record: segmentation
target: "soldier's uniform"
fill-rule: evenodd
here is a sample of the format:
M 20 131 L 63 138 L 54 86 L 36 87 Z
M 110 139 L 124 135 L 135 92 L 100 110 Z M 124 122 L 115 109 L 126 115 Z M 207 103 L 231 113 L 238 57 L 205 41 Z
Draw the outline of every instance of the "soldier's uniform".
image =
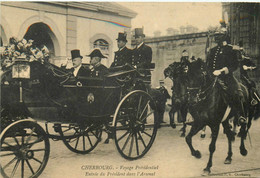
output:
M 100 57 L 99 62 L 98 62 L 95 64 L 91 64 L 89 67 L 91 73 L 90 74 L 91 77 L 103 77 L 106 73 L 107 75 L 108 71 L 107 67 L 100 63 L 100 60 L 103 58 L 107 58 L 107 57 L 103 55 L 99 49 L 95 49 L 90 53 L 92 54 L 86 55 L 92 58 L 91 59 L 95 57 Z
M 133 51 L 132 61 L 131 64 L 137 68 L 143 74 L 144 74 L 143 80 L 147 83 L 150 84 L 151 82 L 151 75 L 150 68 L 152 61 L 152 51 L 151 47 L 150 47 L 142 42 L 142 43 L 137 46 Z M 135 30 L 135 38 L 142 36 L 144 37 L 143 30 L 139 28 L 138 28 L 136 29 Z
M 256 67 L 256 66 L 253 62 L 249 57 L 242 56 L 242 58 L 240 62 L 240 78 L 243 84 L 248 88 L 249 94 L 251 101 L 251 105 L 255 105 L 259 103 L 257 102 L 260 102 L 259 98 L 260 98 L 258 93 L 256 89 L 256 85 L 254 81 L 249 78 L 247 71 L 250 70 L 257 68 Z
M 107 67 L 100 63 L 96 64 L 98 65 L 93 66 L 93 68 L 90 68 L 91 73 L 90 74 L 91 77 L 102 77 L 108 73 L 109 71 Z
M 129 64 L 131 64 L 132 58 L 132 50 L 127 48 L 126 46 L 121 47 L 123 48 L 119 48 L 119 50 L 115 52 L 114 61 L 111 65 L 111 67 L 122 66 L 128 63 Z M 121 41 L 125 42 L 124 45 L 127 43 L 126 34 L 124 33 L 119 33 L 118 36 L 119 37 L 115 40 L 119 41 L 117 42 Z
M 245 113 L 243 113 L 243 107 L 241 102 L 242 92 L 242 91 L 238 82 L 234 76 L 233 77 L 233 73 L 238 67 L 239 62 L 238 61 L 237 52 L 234 50 L 232 45 L 228 44 L 225 40 L 225 34 L 221 34 L 223 35 L 223 37 L 220 36 L 220 39 L 218 45 L 210 50 L 207 59 L 206 63 L 208 72 L 210 76 L 214 75 L 218 76 L 219 81 L 222 85 L 222 88 L 225 89 L 225 90 L 228 95 L 226 95 L 230 98 L 227 100 L 232 108 L 236 109 L 237 113 L 244 121 L 241 120 L 241 122 L 245 122 Z
M 126 63 L 131 64 L 132 60 L 132 50 L 127 48 L 128 47 L 124 47 L 124 48 L 115 52 L 114 62 L 111 65 L 111 67 L 122 66 L 126 64 Z

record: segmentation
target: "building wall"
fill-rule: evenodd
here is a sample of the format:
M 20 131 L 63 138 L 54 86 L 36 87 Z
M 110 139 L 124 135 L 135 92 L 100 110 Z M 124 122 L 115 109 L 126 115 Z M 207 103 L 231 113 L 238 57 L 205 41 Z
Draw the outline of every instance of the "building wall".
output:
M 194 56 L 197 58 L 201 58 L 205 61 L 205 52 L 207 37 L 207 33 L 195 33 L 191 34 L 172 36 L 168 36 L 156 38 L 149 38 L 145 40 L 145 43 L 151 47 L 153 52 L 153 57 L 152 62 L 155 63 L 155 68 L 153 72 L 152 70 L 152 86 L 155 87 L 159 85 L 159 80 L 164 80 L 166 85 L 169 90 L 172 86 L 172 82 L 169 78 L 165 79 L 164 76 L 164 69 L 168 67 L 171 63 L 175 62 L 179 62 L 181 57 L 182 53 L 183 50 L 187 50 L 189 53 L 190 57 Z
M 258 85 L 260 86 L 260 79 L 259 81 L 260 73 L 260 3 L 240 3 L 236 2 L 238 3 L 222 3 L 223 9 L 223 18 L 227 21 L 232 44 L 238 44 L 239 41 L 243 41 L 243 47 L 247 55 L 248 55 L 254 59 L 254 61 L 258 66 L 258 67 L 255 71 L 251 72 L 249 72 L 249 74 L 253 79 L 259 83 Z
M 114 57 L 114 53 L 117 49 L 117 45 L 116 40 L 118 33 L 126 31 L 130 36 L 131 20 L 136 14 L 133 13 L 129 15 L 124 10 L 123 15 L 121 15 L 114 13 L 114 14 L 107 11 L 101 12 L 100 8 L 106 7 L 111 9 L 117 7 L 112 4 L 114 3 L 105 4 L 84 2 L 84 3 L 71 2 L 67 4 L 63 2 L 45 2 L 47 3 L 39 2 L 1 2 L 1 31 L 1 35 L 4 45 L 8 44 L 8 39 L 13 36 L 18 38 L 18 40 L 22 39 L 31 25 L 35 23 L 41 22 L 49 26 L 52 32 L 51 37 L 54 44 L 55 51 L 55 55 L 52 60 L 52 62 L 58 65 L 70 55 L 70 50 L 75 49 L 80 49 L 81 53 L 84 57 L 83 61 L 88 63 L 88 59 L 85 55 L 89 54 L 93 47 L 93 42 L 98 39 L 104 39 L 109 43 L 108 58 L 107 60 L 103 60 L 103 63 L 108 66 L 112 63 Z

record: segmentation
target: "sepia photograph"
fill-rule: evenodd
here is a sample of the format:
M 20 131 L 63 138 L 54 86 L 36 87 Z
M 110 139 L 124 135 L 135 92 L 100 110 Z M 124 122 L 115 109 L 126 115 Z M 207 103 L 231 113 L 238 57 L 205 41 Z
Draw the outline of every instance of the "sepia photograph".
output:
M 0 168 L 1 178 L 82 178 L 109 177 L 113 178 L 138 177 L 148 178 L 247 177 L 260 177 L 260 3 L 256 1 L 217 1 L 213 2 L 199 1 L 142 1 L 18 1 L 0 0 L 0 75 L 1 79 L 0 152 Z

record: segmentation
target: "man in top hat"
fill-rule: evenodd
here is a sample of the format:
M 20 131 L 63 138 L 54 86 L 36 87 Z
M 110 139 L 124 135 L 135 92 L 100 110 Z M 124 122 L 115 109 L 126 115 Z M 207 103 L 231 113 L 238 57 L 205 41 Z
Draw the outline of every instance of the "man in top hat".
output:
M 102 64 L 101 63 L 101 59 L 104 58 L 108 58 L 104 56 L 99 49 L 95 49 L 88 55 L 86 55 L 90 57 L 90 68 L 89 68 L 91 72 L 90 76 L 93 77 L 99 77 L 103 76 L 108 73 L 108 71 L 107 67 Z
M 238 67 L 238 61 L 237 52 L 234 50 L 232 45 L 228 44 L 229 38 L 227 34 L 227 31 L 225 27 L 222 22 L 222 26 L 221 29 L 216 32 L 215 31 L 214 37 L 217 44 L 217 46 L 211 49 L 210 48 L 209 54 L 206 61 L 207 70 L 209 73 L 209 75 L 218 76 L 218 79 L 221 80 L 224 86 L 223 89 L 226 88 L 227 93 L 229 98 L 227 101 L 229 101 L 229 105 L 234 109 L 236 110 L 236 112 L 240 117 L 239 121 L 240 123 L 244 123 L 246 122 L 245 115 L 243 107 L 241 100 L 242 96 L 243 96 L 241 92 L 242 91 L 238 82 L 234 76 L 233 77 L 233 73 Z
M 152 57 L 152 51 L 151 47 L 147 46 L 144 42 L 145 35 L 143 33 L 143 29 L 141 28 L 136 28 L 135 31 L 135 35 L 134 35 L 136 42 L 137 46 L 136 47 L 133 51 L 132 64 L 134 66 L 138 69 L 142 69 L 140 71 L 145 77 L 144 76 L 144 81 L 150 84 L 151 82 L 151 73 L 149 69 L 150 65 L 151 67 Z
M 127 41 L 126 37 L 126 33 L 120 33 L 118 34 L 117 43 L 119 50 L 115 52 L 114 62 L 111 65 L 111 67 L 122 66 L 126 64 L 126 63 L 131 64 L 132 56 L 132 50 L 128 49 L 126 46 Z
M 75 50 L 71 50 L 71 55 L 73 67 L 70 69 L 69 70 L 73 73 L 74 77 L 83 76 L 89 76 L 90 74 L 90 70 L 82 66 L 82 58 L 83 58 L 80 54 L 80 50 L 76 49 Z M 61 68 L 66 68 L 66 65 L 62 65 Z

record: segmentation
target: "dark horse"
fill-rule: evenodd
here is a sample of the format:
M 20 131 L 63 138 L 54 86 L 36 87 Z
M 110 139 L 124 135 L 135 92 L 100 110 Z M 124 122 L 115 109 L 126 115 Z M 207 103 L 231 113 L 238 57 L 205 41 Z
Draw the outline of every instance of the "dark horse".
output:
M 229 126 L 229 119 L 236 115 L 232 108 L 230 111 L 225 93 L 220 83 L 221 83 L 217 77 L 209 77 L 209 75 L 205 76 L 205 73 L 202 69 L 202 65 L 204 65 L 202 61 L 197 61 L 190 64 L 187 75 L 182 77 L 187 77 L 188 90 L 198 88 L 197 92 L 189 91 L 189 107 L 198 112 L 197 114 L 191 113 L 194 119 L 194 122 L 189 133 L 186 137 L 186 141 L 191 151 L 192 156 L 199 158 L 201 157 L 201 153 L 197 150 L 195 150 L 192 144 L 192 137 L 205 126 L 209 126 L 211 130 L 212 134 L 211 141 L 209 148 L 210 153 L 208 162 L 206 167 L 204 171 L 205 176 L 211 172 L 213 154 L 215 150 L 215 146 L 219 131 L 219 127 L 222 122 L 224 132 L 227 136 L 228 140 L 228 155 L 225 160 L 224 164 L 230 164 L 232 160 L 232 144 L 231 144 L 234 139 L 234 134 L 231 130 Z M 250 109 L 249 100 L 247 96 L 246 89 L 243 85 L 242 87 L 243 91 L 243 101 L 245 112 L 248 117 L 249 121 L 251 121 L 253 116 L 253 111 L 254 110 Z M 246 124 L 241 124 L 241 130 L 242 134 L 241 139 L 240 152 L 243 156 L 247 155 L 247 151 L 245 147 L 244 143 L 247 133 Z
M 181 136 L 183 137 L 185 136 L 186 128 L 186 123 L 185 123 L 188 110 L 188 106 L 187 93 L 186 89 L 187 89 L 186 83 L 183 77 L 184 76 L 186 75 L 185 70 L 181 64 L 180 62 L 174 62 L 165 69 L 164 72 L 165 77 L 169 77 L 173 82 L 172 91 L 172 104 L 171 109 L 169 113 L 170 120 L 170 124 L 174 129 L 176 126 L 174 122 L 174 115 L 177 111 L 178 115 L 178 121 L 179 121 L 183 123 L 183 127 L 181 129 L 182 132 Z M 183 83 L 180 86 L 179 83 Z

